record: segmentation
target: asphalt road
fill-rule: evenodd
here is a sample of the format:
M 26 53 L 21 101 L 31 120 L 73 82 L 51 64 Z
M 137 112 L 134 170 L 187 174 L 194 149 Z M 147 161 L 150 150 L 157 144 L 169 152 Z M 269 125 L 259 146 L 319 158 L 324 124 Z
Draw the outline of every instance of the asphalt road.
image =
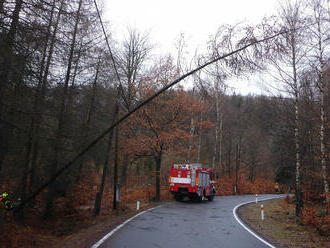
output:
M 255 200 L 255 197 L 251 195 L 244 195 L 242 196 L 237 196 L 215 197 L 213 202 L 194 203 L 190 202 L 178 202 L 170 203 L 145 213 L 139 216 L 128 223 L 102 243 L 99 247 L 106 248 L 205 248 L 226 247 L 243 248 L 262 248 L 268 246 L 252 235 L 241 226 L 233 216 L 233 208 L 241 203 Z M 258 199 L 263 199 L 271 197 L 279 197 L 279 195 L 261 195 Z

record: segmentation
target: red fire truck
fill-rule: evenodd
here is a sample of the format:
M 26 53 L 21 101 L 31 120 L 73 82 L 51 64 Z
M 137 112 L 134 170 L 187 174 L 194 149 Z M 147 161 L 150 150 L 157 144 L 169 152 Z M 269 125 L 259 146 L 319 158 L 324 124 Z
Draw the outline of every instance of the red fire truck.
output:
M 174 195 L 175 200 L 181 201 L 184 197 L 188 196 L 191 200 L 195 199 L 199 201 L 206 199 L 212 201 L 216 193 L 214 186 L 215 175 L 212 169 L 205 165 L 201 164 L 175 164 L 170 167 L 169 188 L 170 192 Z

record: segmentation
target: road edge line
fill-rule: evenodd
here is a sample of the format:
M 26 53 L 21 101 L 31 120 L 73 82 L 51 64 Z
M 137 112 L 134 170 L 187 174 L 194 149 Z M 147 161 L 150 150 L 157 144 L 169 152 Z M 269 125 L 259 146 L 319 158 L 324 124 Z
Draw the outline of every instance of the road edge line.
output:
M 116 227 L 113 229 L 97 242 L 95 244 L 90 247 L 92 248 L 98 248 L 103 242 L 109 238 L 125 225 L 137 217 L 145 213 L 153 210 L 162 206 L 164 205 L 160 205 L 155 207 L 154 207 L 143 211 L 139 213 L 128 219 L 121 224 Z
M 252 235 L 259 240 L 265 244 L 272 248 L 276 248 L 276 247 L 268 242 L 264 239 L 258 235 L 245 225 L 242 221 L 238 216 L 237 213 L 236 214 L 238 208 L 242 206 L 248 204 L 253 203 L 256 201 L 254 200 L 246 202 L 242 203 L 241 203 L 237 205 L 233 208 L 233 214 L 237 222 L 244 228 Z M 285 196 L 281 196 L 279 197 L 274 197 L 263 199 L 259 199 L 259 201 L 263 201 L 280 198 L 282 198 Z

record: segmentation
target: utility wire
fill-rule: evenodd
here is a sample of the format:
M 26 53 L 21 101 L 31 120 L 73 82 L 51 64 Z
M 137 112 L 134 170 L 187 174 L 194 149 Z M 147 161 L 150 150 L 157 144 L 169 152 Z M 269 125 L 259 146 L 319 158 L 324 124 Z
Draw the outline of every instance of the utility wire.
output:
M 116 63 L 110 46 L 109 42 L 104 26 L 99 10 L 96 0 L 94 0 L 95 7 L 97 12 L 102 29 L 106 42 L 108 50 L 110 55 L 111 61 L 112 61 L 116 76 L 119 83 L 119 85 L 122 91 L 122 85 L 120 77 L 118 71 Z

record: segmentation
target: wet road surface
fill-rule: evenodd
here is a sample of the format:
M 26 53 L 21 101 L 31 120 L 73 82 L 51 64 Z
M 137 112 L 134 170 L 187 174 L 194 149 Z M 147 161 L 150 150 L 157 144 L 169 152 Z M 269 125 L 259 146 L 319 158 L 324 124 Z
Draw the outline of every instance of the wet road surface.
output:
M 213 202 L 194 203 L 192 202 L 173 202 L 147 212 L 139 216 L 124 226 L 110 237 L 99 247 L 106 248 L 198 248 L 232 247 L 237 248 L 262 248 L 268 246 L 260 241 L 245 230 L 236 220 L 233 215 L 233 208 L 240 203 L 256 200 L 253 195 L 244 195 L 242 196 L 235 196 L 215 197 Z M 279 197 L 279 195 L 262 195 L 257 198 L 262 199 L 273 197 Z

